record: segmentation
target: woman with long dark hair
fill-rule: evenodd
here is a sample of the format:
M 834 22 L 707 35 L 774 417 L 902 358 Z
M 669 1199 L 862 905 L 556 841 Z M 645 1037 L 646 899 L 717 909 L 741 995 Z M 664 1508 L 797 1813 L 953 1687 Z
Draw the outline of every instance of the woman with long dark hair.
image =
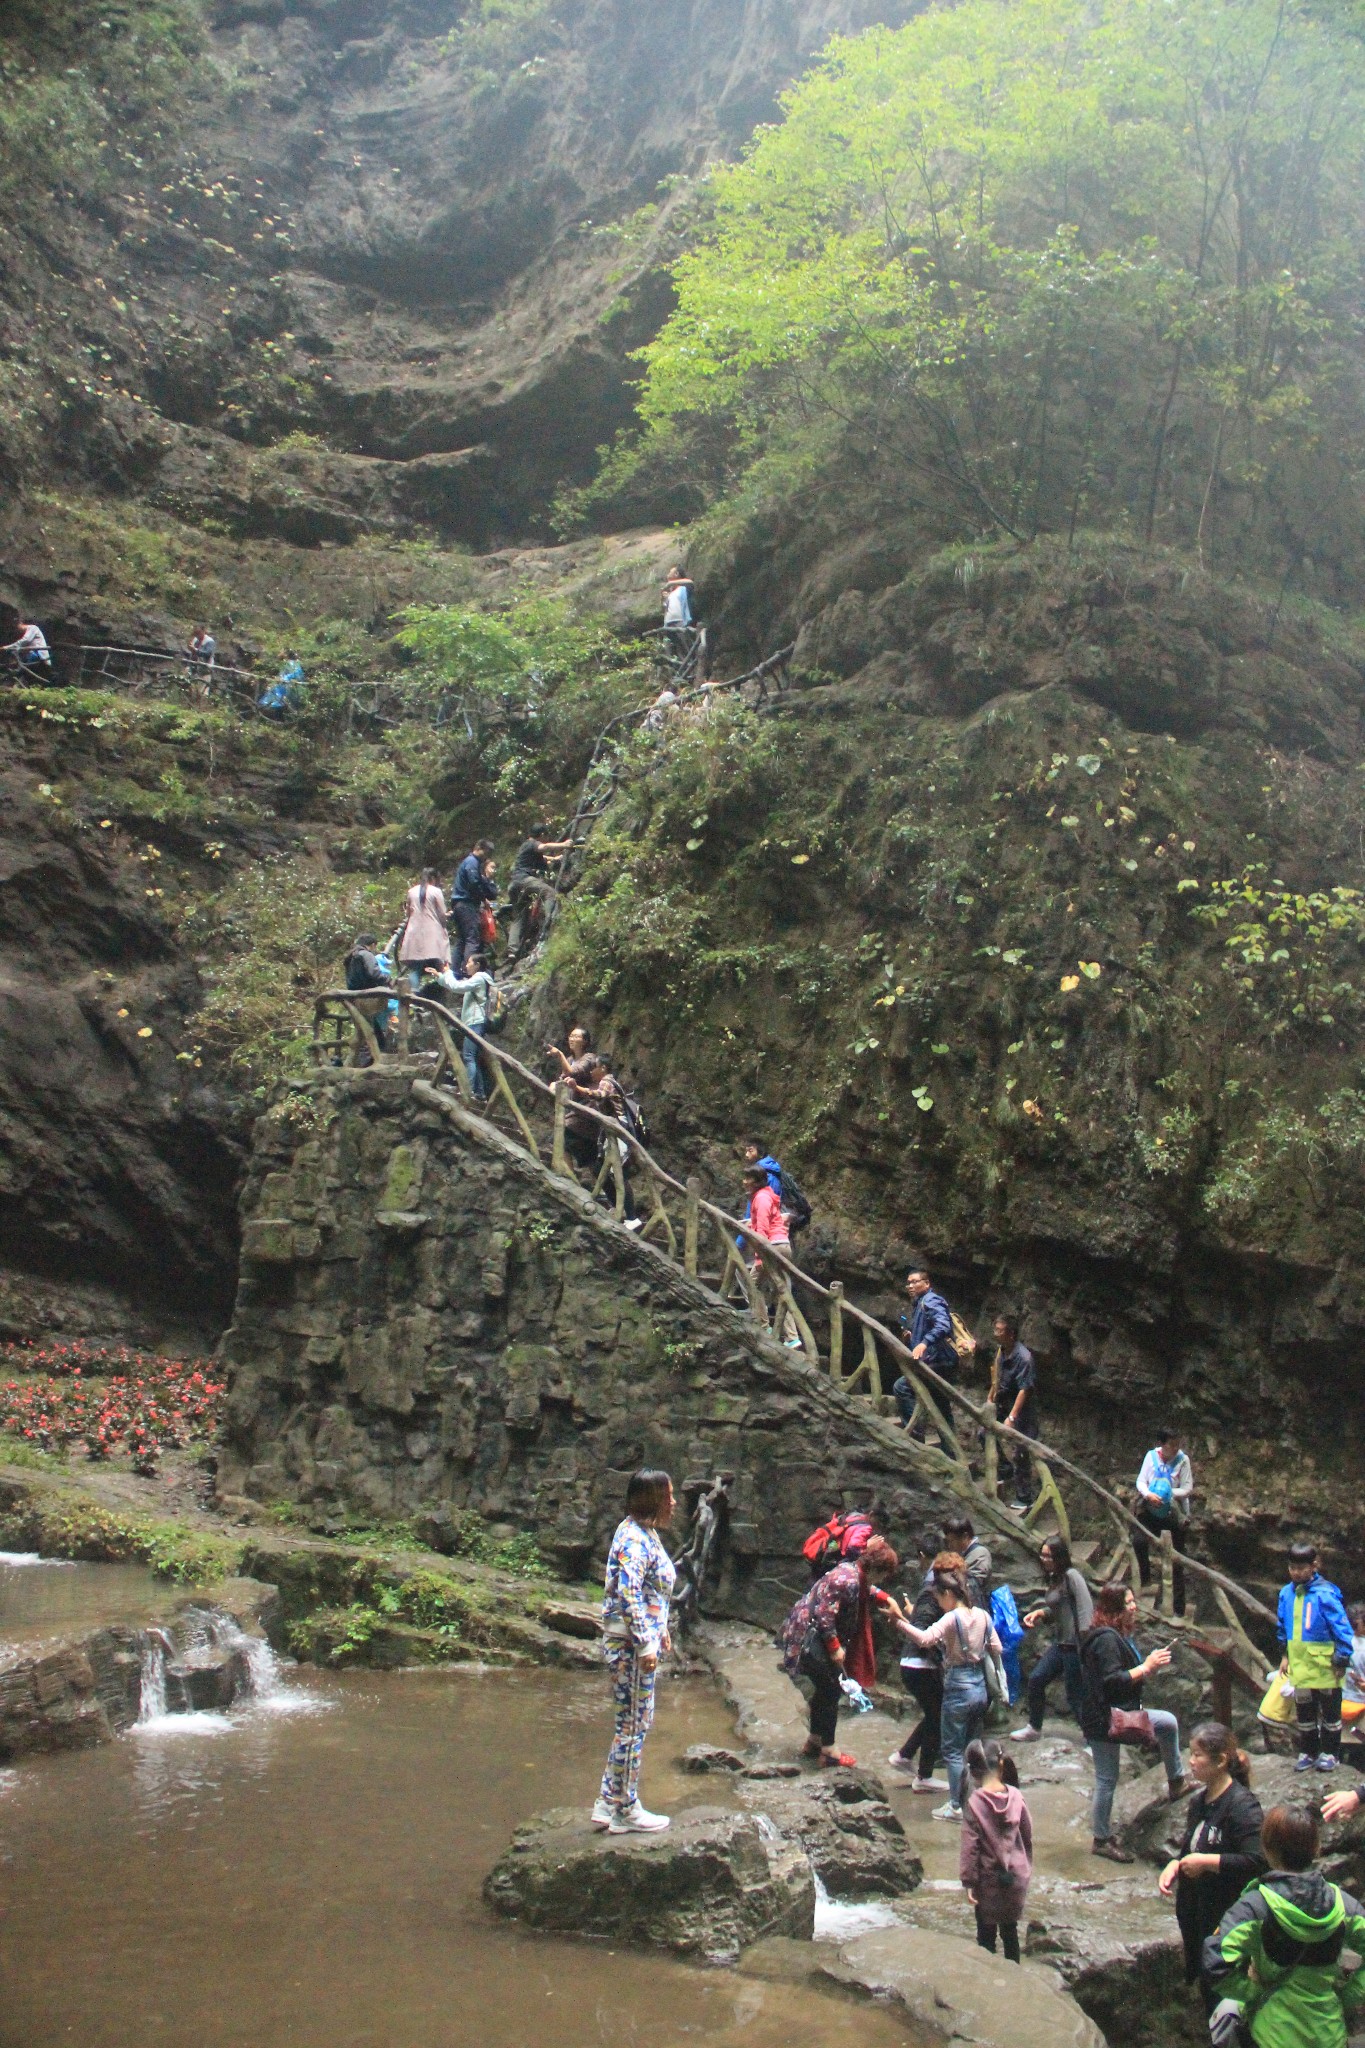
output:
M 603 1611 L 603 1649 L 612 1677 L 616 1725 L 592 1821 L 612 1833 L 651 1832 L 668 1828 L 669 1818 L 646 1810 L 639 1800 L 638 1785 L 644 1742 L 654 1718 L 656 1676 L 659 1658 L 670 1650 L 669 1606 L 677 1573 L 658 1532 L 671 1521 L 675 1504 L 671 1479 L 665 1471 L 647 1468 L 637 1471 L 628 1482 L 624 1518 L 615 1531 L 608 1558 Z
M 895 1578 L 900 1559 L 884 1538 L 873 1535 L 856 1558 L 845 1559 L 811 1585 L 791 1609 L 781 1633 L 784 1669 L 794 1682 L 804 1678 L 812 1688 L 809 1715 L 809 1737 L 803 1753 L 826 1766 L 853 1766 L 856 1759 L 836 1746 L 842 1675 L 866 1687 L 875 1682 L 876 1666 L 871 1617 L 875 1605 L 899 1612 L 874 1580 Z
M 908 1643 L 900 1659 L 902 1683 L 922 1709 L 922 1718 L 910 1737 L 887 1759 L 894 1769 L 917 1772 L 911 1790 L 923 1794 L 942 1789 L 932 1776 L 939 1758 L 943 1683 L 942 1655 L 936 1650 L 920 1650 Z M 929 1629 L 941 1613 L 933 1585 L 933 1560 L 942 1548 L 939 1530 L 924 1531 L 918 1543 L 921 1585 L 908 1618 L 918 1628 Z
M 1186 1983 L 1194 1983 L 1200 1978 L 1203 1944 L 1246 1887 L 1269 1868 L 1262 1847 L 1263 1808 L 1250 1788 L 1250 1763 L 1228 1726 L 1208 1721 L 1192 1731 L 1189 1770 L 1198 1787 L 1190 1803 L 1180 1848 L 1161 1873 L 1159 1885 L 1163 1897 L 1173 1896 L 1184 1949 Z
M 1095 1782 L 1092 1812 L 1092 1853 L 1115 1863 L 1131 1863 L 1134 1859 L 1112 1833 L 1112 1806 L 1119 1779 L 1123 1740 L 1140 1742 L 1144 1729 L 1137 1721 L 1125 1728 L 1115 1716 L 1145 1716 L 1145 1730 L 1160 1751 L 1166 1767 L 1170 1798 L 1180 1797 L 1187 1785 L 1181 1763 L 1178 1721 L 1169 1711 L 1143 1708 L 1142 1687 L 1147 1677 L 1171 1663 L 1171 1651 L 1163 1646 L 1141 1657 L 1132 1634 L 1137 1622 L 1136 1600 L 1127 1585 L 1109 1582 L 1096 1594 L 1094 1624 L 1082 1640 L 1083 1705 L 1081 1727 L 1094 1758 Z
M 418 882 L 408 890 L 398 949 L 398 961 L 406 969 L 413 992 L 419 991 L 425 973 L 438 974 L 448 965 L 450 957 L 447 908 L 433 868 L 424 868 Z
M 1044 1604 L 1025 1613 L 1023 1626 L 1031 1631 L 1051 1618 L 1056 1634 L 1031 1670 L 1027 1686 L 1028 1722 L 1012 1732 L 1011 1739 L 1021 1742 L 1037 1741 L 1043 1729 L 1049 1685 L 1060 1675 L 1063 1679 L 1067 1705 L 1077 1723 L 1080 1719 L 1083 1695 L 1080 1661 L 1080 1641 L 1093 1622 L 1093 1600 L 1083 1574 L 1073 1565 L 1069 1545 L 1061 1536 L 1049 1538 L 1042 1546 L 1041 1561 L 1045 1577 Z

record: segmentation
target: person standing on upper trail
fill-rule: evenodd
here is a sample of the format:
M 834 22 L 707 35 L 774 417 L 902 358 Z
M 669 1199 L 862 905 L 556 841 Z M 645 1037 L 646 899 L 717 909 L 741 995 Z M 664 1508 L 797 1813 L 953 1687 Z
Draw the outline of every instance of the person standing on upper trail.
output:
M 514 860 L 509 883 L 508 902 L 514 914 L 508 936 L 509 966 L 517 961 L 525 949 L 529 931 L 533 928 L 538 898 L 542 921 L 545 907 L 553 900 L 557 890 L 549 877 L 550 858 L 562 859 L 572 846 L 572 839 L 552 840 L 550 825 L 538 825 L 522 844 Z
M 14 654 L 18 665 L 23 669 L 43 675 L 50 675 L 52 665 L 49 646 L 42 629 L 36 623 L 24 621 L 21 617 L 19 623 L 19 638 L 3 647 L 0 651 Z
M 684 574 L 675 564 L 663 586 L 664 610 L 663 629 L 673 640 L 680 653 L 684 650 L 687 636 L 694 627 L 693 601 L 694 587 L 692 579 Z
M 924 1269 L 912 1269 L 907 1277 L 905 1290 L 912 1304 L 910 1312 L 901 1312 L 901 1329 L 908 1341 L 912 1358 L 927 1365 L 942 1378 L 955 1382 L 958 1364 L 951 1311 L 945 1298 L 933 1288 L 930 1277 Z M 907 1377 L 902 1376 L 894 1382 L 892 1392 L 898 1406 L 903 1426 L 910 1429 L 917 1440 L 923 1442 L 925 1433 L 923 1422 L 912 1427 L 916 1400 L 915 1388 Z
M 484 905 L 496 903 L 498 889 L 490 868 L 494 848 L 491 843 L 481 838 L 459 864 L 452 884 L 451 911 L 456 923 L 458 936 L 457 955 L 452 962 L 457 975 L 464 976 L 471 954 L 482 949 L 481 919 Z
M 1175 1553 L 1183 1556 L 1187 1550 L 1190 1503 L 1194 1488 L 1191 1460 L 1181 1447 L 1181 1432 L 1167 1427 L 1156 1446 L 1144 1458 L 1136 1483 L 1138 1498 L 1137 1520 L 1157 1538 L 1169 1531 Z M 1150 1542 L 1142 1537 L 1135 1537 L 1133 1547 L 1138 1561 L 1141 1585 L 1149 1585 L 1151 1578 Z M 1186 1607 L 1185 1574 L 1178 1564 L 1173 1567 L 1174 1613 L 1182 1617 Z
M 448 964 L 450 956 L 447 909 L 433 869 L 426 868 L 407 894 L 404 919 L 397 947 L 398 960 L 407 973 L 412 991 L 419 992 L 425 973 L 438 974 Z
M 1035 1441 L 1039 1435 L 1036 1362 L 1033 1353 L 1019 1341 L 1018 1324 L 1012 1316 L 1002 1315 L 996 1318 L 993 1327 L 997 1348 L 992 1387 L 996 1419 Z M 1021 1445 L 1011 1447 L 1013 1454 L 1009 1462 L 1015 1510 L 1026 1513 L 1031 1504 L 1031 1461 L 1028 1451 Z

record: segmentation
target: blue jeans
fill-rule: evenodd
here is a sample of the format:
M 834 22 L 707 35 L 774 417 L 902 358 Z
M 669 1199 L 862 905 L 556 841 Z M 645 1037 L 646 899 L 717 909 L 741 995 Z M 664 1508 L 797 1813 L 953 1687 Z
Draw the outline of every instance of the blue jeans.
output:
M 488 1092 L 486 1078 L 480 1062 L 478 1046 L 476 1040 L 484 1035 L 485 1025 L 469 1025 L 462 1040 L 463 1058 L 474 1098 L 479 1101 L 487 1100 Z
M 1059 1676 L 1063 1677 L 1068 1709 L 1079 1724 L 1082 1709 L 1083 1689 L 1079 1652 L 1075 1645 L 1052 1642 L 1045 1650 L 1033 1668 L 1027 1683 L 1028 1720 L 1035 1730 L 1041 1730 L 1044 1722 L 1048 1686 Z
M 980 1734 L 984 1724 L 988 1701 L 985 1679 L 980 1664 L 945 1669 L 940 1745 L 948 1770 L 951 1805 L 960 1806 L 965 1750 L 969 1742 Z
M 1092 1738 L 1091 1744 L 1095 1773 L 1095 1784 L 1092 1812 L 1092 1833 L 1096 1841 L 1108 1840 L 1112 1832 L 1112 1806 L 1119 1779 L 1122 1749 L 1118 1743 Z M 1174 1715 L 1165 1710 L 1149 1709 L 1150 1716 L 1168 1779 L 1174 1783 L 1182 1774 L 1178 1721 Z

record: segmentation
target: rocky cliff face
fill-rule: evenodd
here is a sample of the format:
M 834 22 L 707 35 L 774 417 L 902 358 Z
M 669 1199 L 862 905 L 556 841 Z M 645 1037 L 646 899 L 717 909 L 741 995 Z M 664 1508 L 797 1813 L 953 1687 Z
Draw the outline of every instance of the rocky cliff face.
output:
M 537 526 L 555 489 L 589 475 L 594 451 L 628 416 L 628 351 L 657 326 L 667 301 L 658 266 L 688 214 L 690 182 L 714 155 L 734 151 L 830 34 L 910 14 L 910 5 L 864 0 L 676 0 L 642 11 L 611 0 L 487 7 L 460 0 L 215 0 L 202 52 L 185 81 L 183 142 L 151 162 L 128 155 L 93 204 L 29 205 L 0 227 L 0 320 L 24 402 L 9 428 L 10 464 L 42 463 L 196 520 L 210 516 L 236 531 L 310 543 L 423 524 L 481 545 Z
M 874 1499 L 901 1536 L 944 1514 L 951 1498 L 908 1474 L 895 1434 L 792 1355 L 755 1334 L 663 1255 L 625 1234 L 579 1188 L 545 1173 L 489 1127 L 451 1119 L 412 1099 L 410 1077 L 358 1075 L 327 1079 L 260 1123 L 244 1203 L 243 1278 L 224 1350 L 231 1372 L 227 1445 L 218 1488 L 393 1517 L 446 1502 L 534 1531 L 543 1548 L 576 1573 L 604 1554 L 631 1469 L 662 1464 L 684 1485 L 729 1470 L 737 1475 L 723 1581 L 707 1591 L 708 1610 L 772 1624 L 800 1588 L 800 1543 L 826 1502 Z

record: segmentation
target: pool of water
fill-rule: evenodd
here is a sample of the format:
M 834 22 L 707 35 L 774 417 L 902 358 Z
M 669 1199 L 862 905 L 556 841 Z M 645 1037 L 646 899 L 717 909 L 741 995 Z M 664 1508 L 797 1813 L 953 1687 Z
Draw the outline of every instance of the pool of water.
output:
M 0 1665 L 20 1655 L 29 1655 L 46 1641 L 116 1623 L 140 1624 L 165 1613 L 175 1604 L 176 1592 L 142 1565 L 85 1564 L 43 1559 L 24 1553 L 0 1552 Z
M 826 2048 L 905 2048 L 910 2036 L 894 2014 L 795 1985 L 696 1969 L 657 1956 L 535 1936 L 494 1919 L 482 1905 L 479 1885 L 518 1822 L 542 1807 L 591 1801 L 608 1733 L 604 1683 L 586 1674 L 462 1672 L 297 1674 L 274 1697 L 236 1713 L 146 1729 L 109 1747 L 0 1772 L 0 2048 L 185 2048 L 598 2048 L 780 2048 L 814 2037 Z M 667 1810 L 725 1801 L 725 1785 L 684 1776 L 675 1765 L 688 1742 L 729 1740 L 732 1727 L 716 1692 L 700 1680 L 664 1684 L 641 1787 L 648 1802 Z

